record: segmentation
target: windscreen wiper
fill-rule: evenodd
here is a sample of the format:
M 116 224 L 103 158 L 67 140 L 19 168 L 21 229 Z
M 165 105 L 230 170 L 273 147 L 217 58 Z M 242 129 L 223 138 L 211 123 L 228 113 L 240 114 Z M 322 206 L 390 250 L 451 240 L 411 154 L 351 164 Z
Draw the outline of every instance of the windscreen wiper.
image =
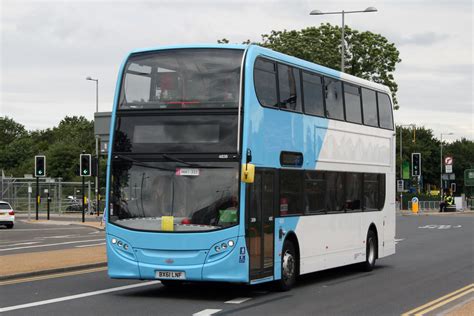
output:
M 171 169 L 159 167 L 149 164 L 145 163 L 140 161 L 126 156 L 120 155 L 116 155 L 113 157 L 118 158 L 127 161 L 131 162 L 135 165 L 140 166 L 147 168 L 155 169 L 165 171 L 175 172 L 175 169 Z
M 233 167 L 217 166 L 207 166 L 194 163 L 190 163 L 175 157 L 173 157 L 167 154 L 162 154 L 162 157 L 168 160 L 181 163 L 187 166 L 195 168 L 208 169 L 228 169 Z

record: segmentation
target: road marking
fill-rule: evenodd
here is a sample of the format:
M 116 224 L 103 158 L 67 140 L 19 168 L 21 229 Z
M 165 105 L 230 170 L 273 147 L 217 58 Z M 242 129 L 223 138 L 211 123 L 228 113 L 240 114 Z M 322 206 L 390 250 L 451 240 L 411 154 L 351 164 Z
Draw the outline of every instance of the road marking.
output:
M 244 297 L 239 297 L 241 298 L 236 298 L 225 302 L 223 303 L 230 304 L 240 304 L 251 299 L 252 298 Z
M 395 244 L 397 244 L 405 239 L 395 239 Z
M 87 245 L 83 245 L 75 246 L 75 248 L 91 247 L 96 246 L 104 245 L 107 243 L 103 242 L 102 243 Z
M 223 309 L 206 309 L 199 312 L 193 314 L 193 316 L 205 316 L 212 315 L 216 313 L 221 311 Z
M 458 298 L 458 294 L 462 293 L 459 297 L 460 297 L 473 291 L 474 289 L 474 283 L 473 283 L 469 285 L 457 290 L 450 293 L 444 296 L 434 300 L 416 308 L 402 314 L 402 316 L 417 315 L 421 315 L 417 313 L 420 312 L 424 312 L 424 309 L 428 309 L 435 304 L 439 305 L 438 304 L 438 303 L 442 304 L 450 302 L 452 300 L 449 300 L 451 298 L 454 296 Z M 466 291 L 466 293 L 462 292 Z M 446 300 L 450 301 L 444 301 Z
M 455 228 L 460 228 L 463 226 L 459 225 L 454 226 L 452 225 L 427 225 L 423 226 L 419 226 L 418 228 L 423 229 L 439 229 L 441 230 Z
M 78 243 L 91 242 L 100 241 L 104 241 L 104 239 L 96 239 L 92 240 L 88 240 L 74 241 L 58 243 L 49 244 L 41 245 L 34 245 L 30 246 L 18 247 L 10 248 L 0 249 L 0 252 L 6 251 L 10 251 L 17 250 L 35 248 L 44 247 L 48 247 L 62 245 Z
M 0 247 L 16 246 L 27 245 L 37 244 L 40 243 L 39 241 L 37 242 L 24 242 L 13 244 L 8 244 L 0 245 Z
M 141 287 L 152 285 L 160 283 L 160 281 L 152 281 L 148 282 L 123 286 L 102 290 L 84 293 L 52 299 L 40 301 L 24 304 L 5 307 L 0 308 L 0 313 L 10 311 L 22 309 L 44 305 L 49 304 L 78 299 L 98 295 L 114 292 L 126 290 Z
M 419 316 L 420 316 L 424 315 L 449 303 L 461 297 L 474 292 L 474 288 L 471 288 L 471 289 L 454 296 L 437 304 L 419 312 L 416 314 L 414 315 Z
M 9 230 L 10 233 L 12 233 L 20 231 L 41 231 L 58 230 L 68 230 L 85 229 L 92 229 L 94 228 L 84 227 L 76 227 L 70 228 L 70 227 L 68 228 L 51 228 L 33 229 L 17 229 Z
M 57 278 L 76 275 L 83 274 L 98 272 L 107 270 L 107 267 L 98 267 L 100 268 L 96 268 L 80 270 L 68 272 L 52 274 L 45 275 L 41 276 L 24 278 L 11 280 L 0 282 L 0 286 L 29 282 L 37 281 L 41 280 Z
M 66 238 L 70 238 L 74 236 L 81 236 L 76 234 L 75 234 L 73 235 L 67 235 L 53 236 L 37 237 L 34 239 L 53 239 Z

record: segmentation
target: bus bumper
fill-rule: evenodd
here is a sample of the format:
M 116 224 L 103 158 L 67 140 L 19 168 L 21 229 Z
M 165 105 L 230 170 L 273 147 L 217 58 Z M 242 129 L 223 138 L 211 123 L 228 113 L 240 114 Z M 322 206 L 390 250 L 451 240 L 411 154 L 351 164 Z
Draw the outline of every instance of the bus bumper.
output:
M 245 244 L 245 238 L 241 237 L 232 238 L 234 245 L 221 252 L 215 252 L 216 245 L 221 245 L 229 240 L 222 241 L 214 245 L 208 250 L 197 251 L 193 252 L 189 251 L 161 251 L 155 250 L 133 249 L 129 245 L 127 251 L 125 251 L 117 246 L 118 240 L 114 245 L 108 240 L 107 244 L 108 266 L 108 273 L 111 278 L 128 279 L 147 279 L 151 280 L 158 279 L 157 272 L 160 271 L 185 272 L 185 281 L 207 281 L 226 282 L 247 283 L 249 280 L 249 259 Z M 203 262 L 196 264 L 192 263 L 197 261 Z M 161 265 L 160 262 L 169 262 Z M 127 243 L 121 240 L 122 244 Z

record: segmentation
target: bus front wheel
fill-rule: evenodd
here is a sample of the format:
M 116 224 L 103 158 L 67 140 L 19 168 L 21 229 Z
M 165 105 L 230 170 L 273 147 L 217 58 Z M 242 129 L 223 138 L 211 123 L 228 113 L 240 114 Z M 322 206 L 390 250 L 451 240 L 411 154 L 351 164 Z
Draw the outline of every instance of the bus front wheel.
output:
M 366 258 L 365 262 L 362 263 L 362 266 L 363 270 L 368 272 L 373 270 L 373 268 L 375 265 L 377 249 L 377 237 L 374 231 L 373 230 L 369 230 L 368 232 L 366 244 Z
M 281 279 L 277 283 L 277 289 L 281 291 L 288 291 L 293 287 L 296 282 L 297 272 L 297 260 L 295 248 L 294 244 L 290 240 L 285 240 L 283 247 L 281 265 Z

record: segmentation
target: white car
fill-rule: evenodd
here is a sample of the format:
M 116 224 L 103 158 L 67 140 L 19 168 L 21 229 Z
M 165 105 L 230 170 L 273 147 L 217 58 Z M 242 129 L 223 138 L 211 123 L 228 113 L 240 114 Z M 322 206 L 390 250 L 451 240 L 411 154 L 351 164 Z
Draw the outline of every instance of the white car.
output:
M 0 225 L 5 225 L 8 229 L 13 228 L 15 219 L 15 215 L 14 211 L 9 203 L 4 201 L 0 201 Z

